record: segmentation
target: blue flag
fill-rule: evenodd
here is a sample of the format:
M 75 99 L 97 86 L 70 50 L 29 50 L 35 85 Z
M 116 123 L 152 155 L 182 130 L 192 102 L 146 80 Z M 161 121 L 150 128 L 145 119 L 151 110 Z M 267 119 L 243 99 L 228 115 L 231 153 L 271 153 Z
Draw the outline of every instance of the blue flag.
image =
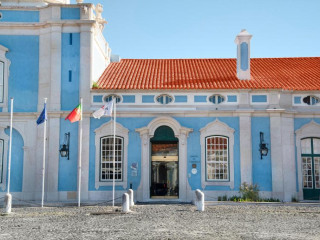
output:
M 47 120 L 47 115 L 46 104 L 44 104 L 44 108 L 39 117 L 37 120 L 37 124 L 39 125 L 43 123 L 43 122 Z

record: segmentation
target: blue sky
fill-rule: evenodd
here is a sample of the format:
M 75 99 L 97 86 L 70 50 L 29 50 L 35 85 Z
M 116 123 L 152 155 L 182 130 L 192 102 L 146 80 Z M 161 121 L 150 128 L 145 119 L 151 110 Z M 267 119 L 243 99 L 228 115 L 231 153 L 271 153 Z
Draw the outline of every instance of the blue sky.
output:
M 234 58 L 236 54 L 236 47 L 234 43 L 235 36 L 244 28 L 253 35 L 251 42 L 251 57 L 293 57 L 320 56 L 320 0 L 102 0 L 98 1 L 93 0 L 92 3 L 96 4 L 100 2 L 104 8 L 103 16 L 108 22 L 104 30 L 104 36 L 109 43 L 113 54 L 118 54 L 123 58 Z

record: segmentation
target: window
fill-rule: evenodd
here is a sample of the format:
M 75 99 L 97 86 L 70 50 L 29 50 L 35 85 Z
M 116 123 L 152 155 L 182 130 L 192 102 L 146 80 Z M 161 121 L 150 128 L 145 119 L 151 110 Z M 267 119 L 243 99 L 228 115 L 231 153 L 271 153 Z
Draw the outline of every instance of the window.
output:
M 213 95 L 209 97 L 209 101 L 214 104 L 219 104 L 225 101 L 225 97 L 221 95 L 217 94 Z
M 223 136 L 211 136 L 206 138 L 206 180 L 208 181 L 217 180 L 228 181 L 229 179 L 229 167 L 228 138 Z
M 320 98 L 313 96 L 308 96 L 303 98 L 303 102 L 307 104 L 308 105 L 315 105 L 319 103 L 320 102 Z
M 122 102 L 121 101 L 121 97 L 117 95 L 113 94 L 109 94 L 111 95 L 106 96 L 104 99 L 105 102 L 109 102 L 112 101 L 113 98 L 116 98 L 116 103 Z
M 6 57 L 6 52 L 10 51 L 2 45 L 0 45 L 0 107 L 4 108 L 3 109 L 3 111 L 7 111 L 7 98 L 8 84 L 8 80 L 9 72 L 10 62 Z
M 108 181 L 113 180 L 113 178 L 117 181 L 122 181 L 123 177 L 122 178 L 123 170 L 122 168 L 123 164 L 123 138 L 117 136 L 115 139 L 115 146 L 114 144 L 114 137 L 112 136 L 105 136 L 107 137 L 102 137 L 100 143 L 100 152 L 101 150 L 100 159 L 100 181 Z M 113 166 L 113 161 L 115 162 L 115 166 Z M 114 153 L 114 145 L 115 147 L 115 154 Z M 114 154 L 115 158 L 114 160 Z
M 4 166 L 3 162 L 4 148 L 4 140 L 2 139 L 0 139 L 0 183 L 4 182 L 3 181 L 3 164 Z
M 172 97 L 168 95 L 164 94 L 159 96 L 156 98 L 156 101 L 161 104 L 168 104 L 172 102 L 173 101 L 173 97 Z
M 115 160 L 115 166 L 113 166 L 114 148 L 114 141 L 113 130 L 114 124 L 113 119 L 104 124 L 95 130 L 95 188 L 98 189 L 102 186 L 113 186 L 113 177 L 115 178 L 115 182 L 116 186 L 120 186 L 127 189 L 127 170 L 128 148 L 128 134 L 129 130 L 123 127 L 120 123 L 116 122 Z M 116 167 L 114 172 L 113 167 Z
M 201 180 L 202 188 L 205 188 L 207 186 L 228 186 L 232 189 L 234 189 L 234 134 L 235 130 L 224 123 L 216 119 L 216 120 L 207 124 L 204 128 L 200 129 L 201 158 L 201 172 L 204 174 L 201 174 Z

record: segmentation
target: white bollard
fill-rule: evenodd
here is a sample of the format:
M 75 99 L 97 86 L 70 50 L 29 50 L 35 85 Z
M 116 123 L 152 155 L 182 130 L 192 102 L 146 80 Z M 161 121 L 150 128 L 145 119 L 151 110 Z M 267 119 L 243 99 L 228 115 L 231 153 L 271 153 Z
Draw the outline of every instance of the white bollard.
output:
M 128 213 L 129 211 L 130 213 L 129 204 L 129 195 L 126 193 L 124 193 L 122 197 L 122 212 Z
M 129 205 L 130 207 L 134 206 L 134 191 L 131 189 L 129 189 L 127 193 L 128 193 L 129 197 Z
M 198 189 L 195 192 L 196 197 L 195 201 L 195 205 L 196 205 L 198 211 L 204 211 L 204 205 L 205 207 L 204 200 L 204 193 L 202 192 Z
M 8 192 L 5 196 L 4 200 L 5 208 L 5 212 L 6 214 L 10 214 L 11 213 L 12 199 L 12 195 L 9 193 Z

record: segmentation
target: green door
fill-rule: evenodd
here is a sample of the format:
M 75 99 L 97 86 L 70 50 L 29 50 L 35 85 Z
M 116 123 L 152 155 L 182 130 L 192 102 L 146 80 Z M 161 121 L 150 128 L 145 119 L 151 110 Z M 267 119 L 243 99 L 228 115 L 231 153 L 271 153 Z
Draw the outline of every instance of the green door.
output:
M 306 138 L 301 141 L 302 162 L 303 180 L 303 194 L 305 200 L 320 200 L 320 138 Z

